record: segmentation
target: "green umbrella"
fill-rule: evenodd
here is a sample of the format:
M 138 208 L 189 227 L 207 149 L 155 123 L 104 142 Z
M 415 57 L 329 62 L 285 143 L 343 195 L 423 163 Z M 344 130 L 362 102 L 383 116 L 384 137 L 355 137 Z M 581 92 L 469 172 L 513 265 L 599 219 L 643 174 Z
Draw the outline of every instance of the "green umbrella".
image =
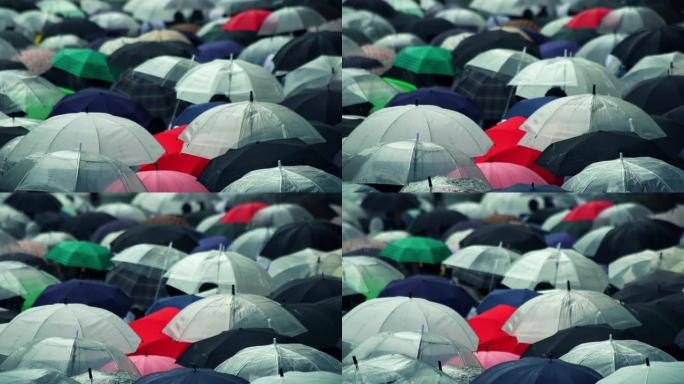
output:
M 94 79 L 113 82 L 114 76 L 108 64 L 106 55 L 100 52 L 91 49 L 71 48 L 66 48 L 57 52 L 53 57 L 53 66 L 72 74 L 80 78 Z
M 432 264 L 440 263 L 451 255 L 451 251 L 445 243 L 437 240 L 425 237 L 419 237 L 409 237 L 397 240 L 392 242 L 381 251 L 380 255 L 394 260 L 400 262 L 418 262 Z
M 402 49 L 396 56 L 393 62 L 394 67 L 402 68 L 417 74 L 429 74 L 451 76 L 455 75 L 452 56 L 449 50 L 442 48 L 430 46 L 414 46 Z
M 416 86 L 410 83 L 400 80 L 393 78 L 387 77 L 383 77 L 382 79 L 389 84 L 394 87 L 397 91 L 401 93 L 405 93 L 412 92 L 417 90 Z
M 87 268 L 97 270 L 106 270 L 112 265 L 110 260 L 112 256 L 111 252 L 106 248 L 94 243 L 83 241 L 64 241 L 52 248 L 47 254 L 46 258 L 66 266 L 73 267 Z

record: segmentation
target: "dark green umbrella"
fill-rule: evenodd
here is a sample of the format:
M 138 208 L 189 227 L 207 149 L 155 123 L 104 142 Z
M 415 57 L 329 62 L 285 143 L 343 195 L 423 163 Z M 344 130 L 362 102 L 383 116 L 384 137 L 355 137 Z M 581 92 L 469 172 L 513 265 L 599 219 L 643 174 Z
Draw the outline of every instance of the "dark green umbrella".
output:
M 106 270 L 112 265 L 110 260 L 112 256 L 111 252 L 106 248 L 95 243 L 84 241 L 65 241 L 58 244 L 49 251 L 46 256 L 48 260 L 52 260 L 60 264 L 70 267 L 87 268 L 97 270 Z
M 393 62 L 394 67 L 402 68 L 417 74 L 429 74 L 449 76 L 454 76 L 455 74 L 451 52 L 442 48 L 430 46 L 416 46 L 414 47 L 407 47 L 401 50 L 396 56 Z
M 400 262 L 416 262 L 432 264 L 438 264 L 451 255 L 451 251 L 445 243 L 431 238 L 415 236 L 401 239 L 392 242 L 381 251 L 380 255 L 394 260 Z
M 53 57 L 53 66 L 80 78 L 94 79 L 113 82 L 114 76 L 107 62 L 107 56 L 100 52 L 89 49 L 73 48 L 66 48 L 57 52 Z

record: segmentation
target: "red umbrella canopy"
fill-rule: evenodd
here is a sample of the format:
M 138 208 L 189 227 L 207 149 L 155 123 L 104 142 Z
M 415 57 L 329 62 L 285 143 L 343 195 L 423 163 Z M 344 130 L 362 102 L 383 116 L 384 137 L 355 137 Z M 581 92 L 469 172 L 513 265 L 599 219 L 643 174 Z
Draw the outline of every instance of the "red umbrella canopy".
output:
M 209 162 L 209 160 L 204 158 L 192 155 L 181 153 L 184 143 L 178 137 L 187 127 L 187 125 L 182 125 L 175 128 L 154 135 L 155 138 L 165 150 L 164 155 L 153 164 L 148 164 L 140 166 L 140 171 L 168 170 L 186 173 L 198 177 L 202 172 Z
M 598 200 L 581 204 L 572 209 L 563 219 L 563 221 L 592 221 L 604 210 L 614 205 L 614 203 L 610 201 L 604 201 Z
M 266 18 L 270 15 L 271 11 L 256 9 L 244 11 L 231 17 L 227 22 L 223 24 L 222 29 L 229 31 L 258 31 Z
M 219 221 L 224 224 L 233 223 L 249 223 L 254 215 L 260 210 L 268 206 L 268 204 L 260 202 L 250 202 L 241 204 L 235 206 L 226 212 L 224 216 Z
M 573 29 L 595 29 L 599 27 L 603 19 L 606 15 L 612 11 L 612 8 L 598 7 L 596 8 L 592 8 L 579 13 L 572 18 L 565 26 L 566 28 Z
M 165 327 L 180 311 L 180 309 L 171 307 L 167 307 L 134 321 L 129 324 L 135 333 L 142 339 L 138 349 L 130 355 L 156 355 L 177 358 L 183 351 L 189 347 L 191 343 L 179 342 L 174 340 L 169 336 L 161 332 Z
M 516 310 L 515 306 L 503 305 L 498 305 L 471 318 L 467 322 L 479 338 L 478 351 L 500 351 L 513 353 L 518 355 L 522 355 L 530 344 L 519 343 L 517 338 L 508 334 L 501 329 L 504 324 Z

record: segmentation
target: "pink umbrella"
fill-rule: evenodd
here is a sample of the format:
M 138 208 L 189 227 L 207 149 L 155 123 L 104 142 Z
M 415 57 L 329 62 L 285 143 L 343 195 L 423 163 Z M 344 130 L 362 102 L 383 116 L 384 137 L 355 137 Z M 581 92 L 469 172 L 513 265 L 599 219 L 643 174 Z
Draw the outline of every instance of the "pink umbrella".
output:
M 155 373 L 172 370 L 177 368 L 181 368 L 183 367 L 175 363 L 175 359 L 167 356 L 151 355 L 133 355 L 128 357 L 135 365 L 142 376 L 144 376 Z
M 208 190 L 192 175 L 180 172 L 167 170 L 157 170 L 155 171 L 143 171 L 136 174 L 149 192 L 179 192 L 202 193 L 208 192 Z
M 495 189 L 506 188 L 516 184 L 525 184 L 546 185 L 548 184 L 542 177 L 530 169 L 517 164 L 500 162 L 486 162 L 484 163 L 478 163 L 477 165 L 483 173 L 490 184 Z
M 520 359 L 520 356 L 509 352 L 497 351 L 479 351 L 474 353 L 484 369 L 488 369 L 493 366 L 502 363 L 516 360 Z

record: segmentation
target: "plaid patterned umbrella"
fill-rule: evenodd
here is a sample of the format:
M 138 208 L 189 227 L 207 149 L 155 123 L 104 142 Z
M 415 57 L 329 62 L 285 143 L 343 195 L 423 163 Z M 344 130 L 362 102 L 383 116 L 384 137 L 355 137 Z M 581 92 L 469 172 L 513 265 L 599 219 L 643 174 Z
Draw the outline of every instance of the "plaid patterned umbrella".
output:
M 121 289 L 126 295 L 132 298 L 134 306 L 146 308 L 153 304 L 157 299 L 168 295 L 161 280 L 164 273 L 162 269 L 153 268 L 129 263 L 118 263 L 107 275 L 106 282 Z
M 172 117 L 176 103 L 175 89 L 163 87 L 143 75 L 137 74 L 131 71 L 128 71 L 120 76 L 119 80 L 113 84 L 112 89 L 127 94 L 134 100 L 142 104 L 147 110 L 153 118 L 159 118 L 168 123 Z M 180 106 L 178 110 L 182 110 Z
M 49 50 L 38 48 L 23 50 L 17 55 L 17 59 L 32 73 L 36 75 L 41 75 L 48 71 L 52 66 L 52 58 L 54 53 Z
M 507 85 L 512 77 L 503 75 L 493 72 L 472 67 L 466 67 L 462 75 L 456 82 L 453 87 L 455 91 L 472 100 L 479 105 L 483 112 L 483 120 L 494 120 L 498 121 L 504 113 L 508 104 L 511 93 Z

